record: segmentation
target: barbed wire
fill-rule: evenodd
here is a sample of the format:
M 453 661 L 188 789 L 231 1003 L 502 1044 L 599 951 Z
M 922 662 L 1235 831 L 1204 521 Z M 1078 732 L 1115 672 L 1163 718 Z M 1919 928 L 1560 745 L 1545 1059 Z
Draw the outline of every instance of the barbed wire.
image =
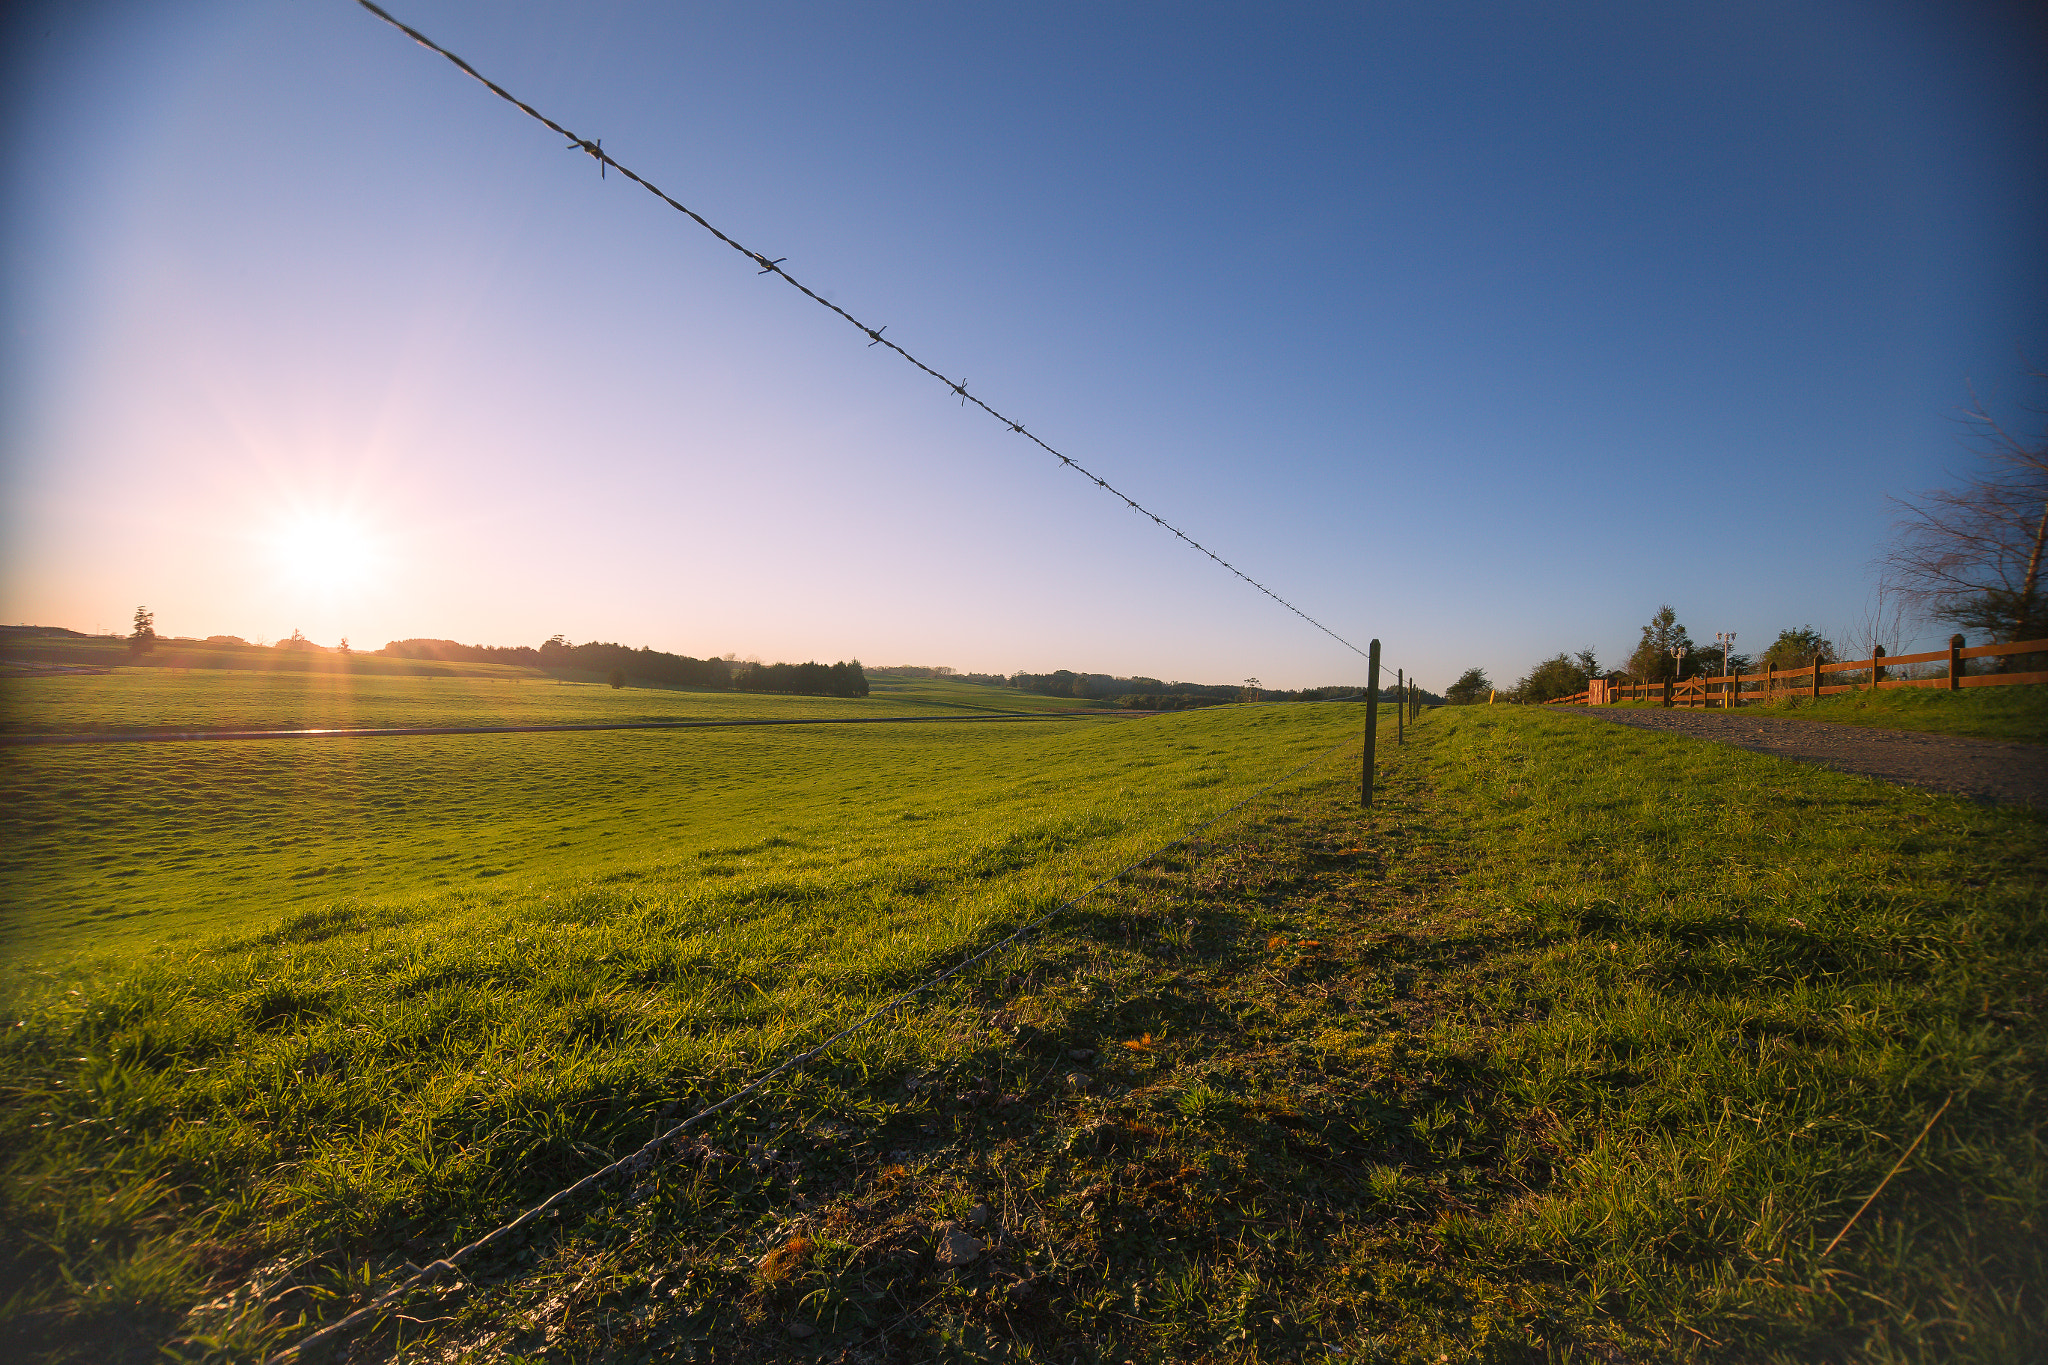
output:
M 869 346 L 883 345 L 923 373 L 945 385 L 950 393 L 977 407 L 1138 513 L 1351 651 L 1362 656 L 1366 652 L 1031 431 L 969 390 L 965 376 L 956 381 L 930 366 L 885 334 L 887 326 L 871 327 L 829 299 L 822 297 L 781 267 L 787 258 L 772 258 L 741 244 L 698 213 L 620 162 L 602 148 L 601 139 L 585 139 L 518 98 L 483 75 L 461 57 L 390 14 L 371 0 L 356 0 L 361 7 L 431 51 L 436 52 L 495 95 L 570 142 L 566 149 L 584 152 L 599 163 L 602 175 L 607 168 L 620 170 L 622 175 L 663 201 L 758 267 L 757 274 L 775 275 L 804 296 L 849 323 L 869 339 Z
M 1182 835 L 1148 852 L 1023 925 L 1000 940 L 903 991 L 810 1048 L 788 1058 L 719 1101 L 704 1106 L 629 1155 L 591 1173 L 454 1252 L 426 1266 L 356 1310 L 265 1359 L 264 1365 L 280 1365 L 301 1359 L 307 1351 L 328 1344 L 445 1275 L 494 1243 L 514 1234 L 615 1175 L 648 1173 L 658 1163 L 663 1148 L 709 1117 L 733 1107 L 781 1077 L 813 1061 L 841 1041 L 861 1031 L 971 967 L 1016 944 L 1067 911 L 1245 807 L 1287 781 L 1357 742 L 1348 735 L 1215 815 L 1189 827 Z

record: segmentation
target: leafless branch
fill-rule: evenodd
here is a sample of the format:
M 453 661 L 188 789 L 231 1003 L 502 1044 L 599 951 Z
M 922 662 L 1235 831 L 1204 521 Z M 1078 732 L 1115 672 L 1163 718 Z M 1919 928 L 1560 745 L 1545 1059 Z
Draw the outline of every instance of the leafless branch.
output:
M 1891 499 L 1900 510 L 1893 543 L 1880 559 L 1883 591 L 1897 595 L 1900 605 L 1930 617 L 1973 624 L 2008 639 L 2026 638 L 2044 624 L 2040 586 L 2044 539 L 2048 539 L 2048 438 L 2024 436 L 1994 417 L 1974 391 L 1971 406 L 1963 412 L 1964 444 L 1976 457 L 1976 467 L 1950 486 Z M 2048 417 L 2048 409 L 2030 405 L 2023 409 L 2037 418 Z M 2048 374 L 2034 369 L 2028 378 L 2048 384 Z

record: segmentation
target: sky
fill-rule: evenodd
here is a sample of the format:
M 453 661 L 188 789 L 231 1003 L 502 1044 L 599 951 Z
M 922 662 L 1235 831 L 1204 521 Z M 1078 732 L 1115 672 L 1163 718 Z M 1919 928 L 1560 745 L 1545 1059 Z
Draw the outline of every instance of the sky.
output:
M 393 12 L 684 203 L 1124 490 L 1339 635 L 1438 689 L 1475 664 L 1504 684 L 1563 649 L 1618 663 L 1662 603 L 1702 641 L 1732 629 L 1746 649 L 1806 623 L 1846 641 L 1865 617 L 1896 494 L 1941 483 L 1969 462 L 1956 417 L 1973 395 L 2017 418 L 2027 360 L 2048 357 L 2048 22 L 2028 6 L 1933 4 L 805 5 L 394 0 Z M 4 28 L 0 383 L 0 621 L 122 631 L 142 603 L 164 634 L 534 644 L 555 633 L 686 653 L 1309 685 L 1363 680 L 1363 660 L 918 372 L 351 2 L 17 4 Z

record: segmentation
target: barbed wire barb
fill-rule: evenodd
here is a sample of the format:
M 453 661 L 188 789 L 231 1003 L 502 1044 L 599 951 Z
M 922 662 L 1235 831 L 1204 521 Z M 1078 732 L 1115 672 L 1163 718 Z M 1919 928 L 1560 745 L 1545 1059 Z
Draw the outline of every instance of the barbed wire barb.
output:
M 882 336 L 883 328 L 870 328 L 841 306 L 823 297 L 779 267 L 787 257 L 774 260 L 748 248 L 713 225 L 708 220 L 602 150 L 596 142 L 585 140 L 483 76 L 464 59 L 388 13 L 372 0 L 356 0 L 361 7 L 427 49 L 438 54 L 495 95 L 598 159 L 602 168 L 612 168 L 700 226 L 720 242 L 753 261 L 760 268 L 758 273 L 776 275 L 811 301 L 832 312 L 870 338 L 870 346 L 881 345 L 960 396 L 963 407 L 970 402 L 1082 475 L 1148 515 L 1152 513 L 979 397 L 965 393 L 965 379 L 956 384 L 896 342 Z M 1364 658 L 1364 650 L 1163 519 L 1153 519 L 1249 585 L 1352 652 Z

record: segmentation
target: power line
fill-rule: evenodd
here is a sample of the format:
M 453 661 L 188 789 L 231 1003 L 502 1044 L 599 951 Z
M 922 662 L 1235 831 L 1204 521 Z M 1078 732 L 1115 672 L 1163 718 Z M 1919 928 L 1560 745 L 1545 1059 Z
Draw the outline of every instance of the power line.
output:
M 785 258 L 770 258 L 739 243 L 699 214 L 620 162 L 602 148 L 600 139 L 584 139 L 519 99 L 483 75 L 462 58 L 396 18 L 370 0 L 356 0 L 363 8 L 431 51 L 436 52 L 501 99 L 569 141 L 568 150 L 581 150 L 599 163 L 602 175 L 606 168 L 620 170 L 623 175 L 687 217 L 758 267 L 757 273 L 776 276 L 811 300 L 857 328 L 874 345 L 884 346 L 927 375 L 941 383 L 964 404 L 971 403 L 1129 507 L 1351 651 L 1363 657 L 1366 652 L 1032 432 L 967 389 L 967 379 L 952 380 L 885 336 L 886 326 L 872 328 L 835 303 L 817 294 L 782 268 Z

